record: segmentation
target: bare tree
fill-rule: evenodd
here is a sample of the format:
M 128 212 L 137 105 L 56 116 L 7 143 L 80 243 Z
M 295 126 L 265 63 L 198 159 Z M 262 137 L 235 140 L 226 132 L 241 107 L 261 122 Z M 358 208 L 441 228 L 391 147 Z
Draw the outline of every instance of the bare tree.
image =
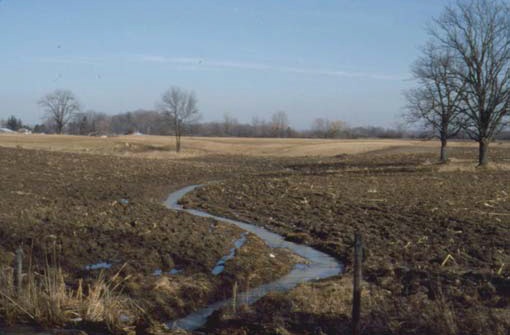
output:
M 170 121 L 176 140 L 176 152 L 180 152 L 181 148 L 181 137 L 187 125 L 198 120 L 200 116 L 197 104 L 197 100 L 193 92 L 189 92 L 177 87 L 172 87 L 163 94 L 160 106 L 161 113 Z
M 256 137 L 264 137 L 271 136 L 271 127 L 267 121 L 262 118 L 256 116 L 252 118 L 251 126 L 253 130 L 253 136 Z
M 276 111 L 272 116 L 272 122 L 271 126 L 272 128 L 273 136 L 280 137 L 285 137 L 287 133 L 287 129 L 289 128 L 288 124 L 288 120 L 287 113 L 284 111 Z
M 237 119 L 229 113 L 227 112 L 228 113 L 224 113 L 223 120 L 223 131 L 224 135 L 229 136 L 236 136 L 236 134 L 234 134 L 236 128 L 238 124 L 239 123 Z
M 346 131 L 347 127 L 346 123 L 340 120 L 331 121 L 325 118 L 316 118 L 313 122 L 311 127 L 311 131 L 314 136 L 324 138 L 337 138 L 341 136 Z
M 311 127 L 311 131 L 314 137 L 315 136 L 321 138 L 326 138 L 327 136 L 327 130 L 329 127 L 329 120 L 324 118 L 315 118 L 313 122 Z
M 426 128 L 431 128 L 434 135 L 441 140 L 440 159 L 441 163 L 446 163 L 448 159 L 447 150 L 447 140 L 459 133 L 463 126 L 463 120 L 462 116 L 463 108 L 463 97 L 465 86 L 465 82 L 460 80 L 454 73 L 455 63 L 455 59 L 450 53 L 439 50 L 433 45 L 429 44 L 423 49 L 423 54 L 414 65 L 412 70 L 414 77 L 418 83 L 418 88 L 412 89 L 405 93 L 408 102 L 407 109 L 407 120 L 413 123 L 423 122 Z
M 431 34 L 435 41 L 458 60 L 458 65 L 453 72 L 467 85 L 463 94 L 463 101 L 466 105 L 465 112 L 468 122 L 465 129 L 471 138 L 479 142 L 479 165 L 486 165 L 488 161 L 488 151 L 489 143 L 505 124 L 505 119 L 508 115 L 510 96 L 510 6 L 502 0 L 472 0 L 465 2 L 459 2 L 453 7 L 447 7 L 444 13 L 435 21 L 435 25 L 431 30 Z
M 45 96 L 38 101 L 38 105 L 45 109 L 46 116 L 50 122 L 54 123 L 56 133 L 61 134 L 66 126 L 69 122 L 74 114 L 80 110 L 80 105 L 72 92 L 68 90 L 55 90 L 55 91 Z
M 111 117 L 103 113 L 96 112 L 92 110 L 89 110 L 85 112 L 79 112 L 74 114 L 72 119 L 69 123 L 67 127 L 69 133 L 73 134 L 84 135 L 93 135 L 108 134 L 110 131 L 110 123 Z
M 338 138 L 346 135 L 346 131 L 348 127 L 347 123 L 341 120 L 334 120 L 330 122 L 330 123 L 328 131 L 328 137 L 331 138 Z

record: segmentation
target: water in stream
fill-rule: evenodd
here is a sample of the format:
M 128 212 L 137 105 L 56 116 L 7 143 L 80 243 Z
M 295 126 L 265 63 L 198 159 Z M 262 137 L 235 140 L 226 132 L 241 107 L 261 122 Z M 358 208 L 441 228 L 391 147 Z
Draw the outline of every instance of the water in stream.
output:
M 245 292 L 238 294 L 237 299 L 243 303 L 252 304 L 269 292 L 286 291 L 291 289 L 301 283 L 313 280 L 326 278 L 337 275 L 343 270 L 342 264 L 332 257 L 311 247 L 287 241 L 283 237 L 264 228 L 255 225 L 217 216 L 198 210 L 183 208 L 179 203 L 180 199 L 201 185 L 192 185 L 179 190 L 169 195 L 165 203 L 168 208 L 179 211 L 183 211 L 196 216 L 210 218 L 237 226 L 246 231 L 254 234 L 263 240 L 270 248 L 286 248 L 307 260 L 307 264 L 297 264 L 291 272 L 283 277 L 273 282 L 265 284 Z M 217 302 L 203 308 L 180 319 L 168 322 L 167 326 L 171 328 L 180 328 L 188 330 L 194 330 L 204 325 L 210 315 L 215 311 L 232 303 L 231 299 Z M 51 331 L 43 331 L 32 327 L 18 326 L 8 328 L 0 326 L 0 335 L 52 335 Z M 235 243 L 229 254 L 220 259 L 212 270 L 212 274 L 220 274 L 224 267 L 225 262 L 233 258 L 237 249 L 241 248 L 247 237 L 245 232 Z M 90 269 L 101 268 L 108 268 L 111 264 L 104 262 L 90 265 Z M 174 269 L 170 274 L 176 274 L 182 270 Z M 161 275 L 161 270 L 156 270 L 154 275 Z
M 343 267 L 341 263 L 332 257 L 311 247 L 287 241 L 281 236 L 266 229 L 252 224 L 213 215 L 199 210 L 183 208 L 179 203 L 181 198 L 201 185 L 192 185 L 170 194 L 165 203 L 168 208 L 189 213 L 196 216 L 210 218 L 237 226 L 244 230 L 254 234 L 266 242 L 267 245 L 272 248 L 285 248 L 306 259 L 309 264 L 297 264 L 290 273 L 279 279 L 271 283 L 265 284 L 238 295 L 237 299 L 249 304 L 253 303 L 268 293 L 278 291 L 286 291 L 291 289 L 301 283 L 313 280 L 326 278 L 337 275 L 342 271 Z M 196 329 L 205 324 L 209 316 L 215 311 L 223 307 L 232 304 L 231 299 L 227 299 L 210 305 L 180 319 L 172 321 L 168 323 L 169 327 L 191 330 Z

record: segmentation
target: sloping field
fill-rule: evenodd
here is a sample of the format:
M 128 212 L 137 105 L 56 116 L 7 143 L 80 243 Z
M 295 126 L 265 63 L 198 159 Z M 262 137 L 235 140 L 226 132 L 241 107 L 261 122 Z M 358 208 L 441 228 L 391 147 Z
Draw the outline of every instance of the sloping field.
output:
M 318 159 L 300 159 L 300 163 L 285 165 L 286 169 L 277 173 L 236 178 L 203 187 L 183 201 L 188 206 L 231 218 L 255 223 L 286 236 L 290 240 L 310 245 L 342 260 L 347 267 L 342 279 L 334 278 L 299 287 L 288 293 L 267 296 L 233 319 L 227 312 L 208 323 L 212 334 L 269 334 L 266 329 L 273 329 L 275 334 L 350 334 L 352 251 L 354 231 L 360 232 L 364 240 L 362 318 L 363 334 L 507 334 L 510 327 L 510 247 L 510 175 L 507 170 L 497 168 L 510 160 L 510 151 L 495 144 L 491 152 L 494 169 L 451 170 L 442 171 L 439 165 L 433 163 L 435 155 L 428 153 L 375 152 Z M 451 150 L 452 159 L 474 166 L 477 148 Z
M 168 193 L 185 185 L 202 183 L 263 167 L 256 162 L 247 164 L 221 159 L 204 161 L 162 160 L 9 148 L 0 148 L 0 335 L 5 323 L 28 323 L 50 327 L 72 327 L 89 328 L 91 322 L 103 332 L 124 334 L 142 319 L 148 322 L 153 320 L 168 321 L 185 315 L 207 304 L 230 296 L 234 283 L 242 290 L 279 278 L 290 271 L 291 265 L 286 252 L 269 248 L 252 233 L 220 273 L 212 273 L 218 261 L 228 254 L 243 232 L 234 226 L 169 210 L 162 203 Z M 13 266 L 17 249 L 23 250 L 21 290 L 24 295 L 14 293 Z M 112 306 L 110 297 L 115 295 L 122 307 Z M 82 324 L 73 324 L 71 320 L 78 317 Z
M 139 327 L 158 330 L 160 322 L 181 317 L 212 303 L 280 277 L 289 271 L 295 258 L 280 249 L 271 249 L 253 235 L 218 277 L 210 271 L 242 235 L 238 228 L 168 210 L 161 202 L 169 192 L 186 185 L 216 181 L 183 199 L 183 206 L 259 224 L 297 243 L 307 244 L 334 256 L 346 265 L 344 276 L 301 285 L 290 292 L 270 294 L 251 307 L 240 302 L 213 314 L 205 328 L 207 334 L 328 334 L 349 333 L 351 302 L 351 251 L 353 231 L 359 230 L 365 238 L 363 321 L 366 334 L 507 334 L 509 315 L 509 192 L 510 142 L 493 143 L 490 149 L 491 169 L 476 169 L 477 147 L 474 142 L 451 142 L 451 163 L 446 166 L 435 164 L 440 146 L 434 141 L 213 138 L 184 138 L 184 153 L 174 154 L 173 137 L 147 136 L 97 137 L 17 134 L 0 136 L 0 294 L 17 297 L 12 278 L 17 248 L 22 248 L 28 262 L 22 284 L 31 288 L 32 279 L 53 273 L 48 266 L 48 258 L 61 273 L 60 285 L 81 298 L 82 288 L 109 281 L 121 289 L 116 302 L 132 308 L 110 308 L 113 314 L 103 313 L 100 318 L 83 315 L 83 320 L 101 324 L 117 322 L 107 330 L 119 333 Z M 33 318 L 8 299 L 0 297 L 0 323 L 28 321 L 46 326 L 87 327 L 68 323 L 85 309 L 74 303 L 55 320 L 42 313 L 55 296 L 42 291 L 38 310 L 32 300 L 21 301 Z M 110 269 L 89 268 L 108 261 Z
M 235 155 L 293 157 L 308 156 L 333 156 L 343 154 L 355 154 L 373 151 L 395 149 L 413 152 L 433 151 L 439 147 L 438 141 L 405 140 L 391 139 L 362 139 L 352 140 L 304 139 L 249 138 L 187 137 L 183 138 L 183 151 L 178 155 L 174 154 L 175 140 L 172 136 L 123 136 L 103 138 L 99 137 L 55 135 L 44 135 L 34 134 L 30 135 L 8 134 L 1 134 L 0 139 L 0 146 L 9 147 L 18 147 L 69 152 L 82 152 L 104 154 L 133 155 L 142 157 L 159 158 L 200 156 L 210 154 L 224 155 L 229 154 Z M 451 142 L 450 147 L 471 147 L 477 144 L 473 142 Z M 510 143 L 505 142 L 503 146 L 510 147 Z

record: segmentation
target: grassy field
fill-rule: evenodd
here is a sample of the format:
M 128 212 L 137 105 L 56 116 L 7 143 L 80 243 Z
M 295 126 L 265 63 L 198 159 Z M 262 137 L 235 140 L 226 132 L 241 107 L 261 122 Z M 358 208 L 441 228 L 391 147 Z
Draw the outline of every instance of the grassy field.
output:
M 438 147 L 439 142 L 435 141 L 379 139 L 347 140 L 303 139 L 247 138 L 233 138 L 183 137 L 183 152 L 178 155 L 174 153 L 175 147 L 175 139 L 170 136 L 122 136 L 105 138 L 84 136 L 41 135 L 35 134 L 30 135 L 8 134 L 1 134 L 0 139 L 0 146 L 9 147 L 20 147 L 32 149 L 40 149 L 67 152 L 126 155 L 156 158 L 183 158 L 208 155 L 238 155 L 280 157 L 323 156 L 327 157 L 342 154 L 357 154 L 372 151 L 398 148 L 402 151 L 414 152 L 433 151 Z M 475 147 L 477 143 L 469 142 L 451 142 L 449 147 Z M 510 147 L 510 143 L 506 142 L 502 146 Z
M 184 153 L 173 153 L 173 137 L 129 136 L 105 138 L 49 135 L 0 135 L 0 322 L 29 322 L 51 327 L 77 326 L 70 319 L 83 318 L 82 328 L 94 327 L 121 334 L 137 329 L 163 331 L 157 323 L 183 315 L 232 294 L 234 285 L 242 290 L 287 274 L 295 259 L 284 250 L 271 250 L 253 235 L 219 277 L 211 274 L 211 268 L 231 247 L 242 231 L 235 227 L 167 210 L 161 202 L 169 192 L 190 184 L 218 181 L 187 196 L 183 205 L 261 225 L 299 243 L 309 244 L 334 256 L 346 264 L 345 275 L 299 286 L 290 292 L 271 294 L 251 306 L 223 310 L 212 317 L 203 331 L 214 334 L 350 334 L 351 289 L 351 251 L 353 231 L 362 231 L 365 243 L 363 310 L 363 334 L 505 334 L 509 328 L 510 286 L 510 198 L 510 142 L 493 143 L 489 152 L 493 163 L 490 169 L 476 169 L 476 142 L 451 142 L 451 162 L 447 165 L 436 165 L 439 144 L 435 141 L 208 138 L 183 138 Z M 18 298 L 13 280 L 15 252 L 20 246 L 31 263 L 22 280 L 27 293 Z M 111 269 L 86 271 L 86 265 L 110 260 Z M 156 270 L 182 269 L 177 275 L 153 276 Z

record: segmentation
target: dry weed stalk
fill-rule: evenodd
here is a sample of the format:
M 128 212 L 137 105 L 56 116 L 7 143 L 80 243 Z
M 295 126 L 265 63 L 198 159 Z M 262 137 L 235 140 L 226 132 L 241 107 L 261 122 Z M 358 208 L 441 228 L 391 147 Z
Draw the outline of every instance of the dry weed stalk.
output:
M 22 278 L 21 287 L 17 287 L 13 278 L 15 271 L 12 267 L 0 267 L 0 317 L 7 322 L 29 322 L 48 327 L 59 327 L 75 322 L 85 321 L 103 324 L 114 333 L 122 332 L 130 328 L 136 321 L 142 310 L 127 297 L 122 295 L 121 284 L 129 277 L 121 278 L 120 273 L 125 265 L 112 277 L 108 278 L 103 272 L 84 289 L 82 279 L 79 280 L 76 288 L 71 288 L 66 284 L 64 272 L 57 262 L 57 249 L 54 248 L 50 259 L 46 258 L 46 263 L 42 275 L 33 270 L 31 260 Z

